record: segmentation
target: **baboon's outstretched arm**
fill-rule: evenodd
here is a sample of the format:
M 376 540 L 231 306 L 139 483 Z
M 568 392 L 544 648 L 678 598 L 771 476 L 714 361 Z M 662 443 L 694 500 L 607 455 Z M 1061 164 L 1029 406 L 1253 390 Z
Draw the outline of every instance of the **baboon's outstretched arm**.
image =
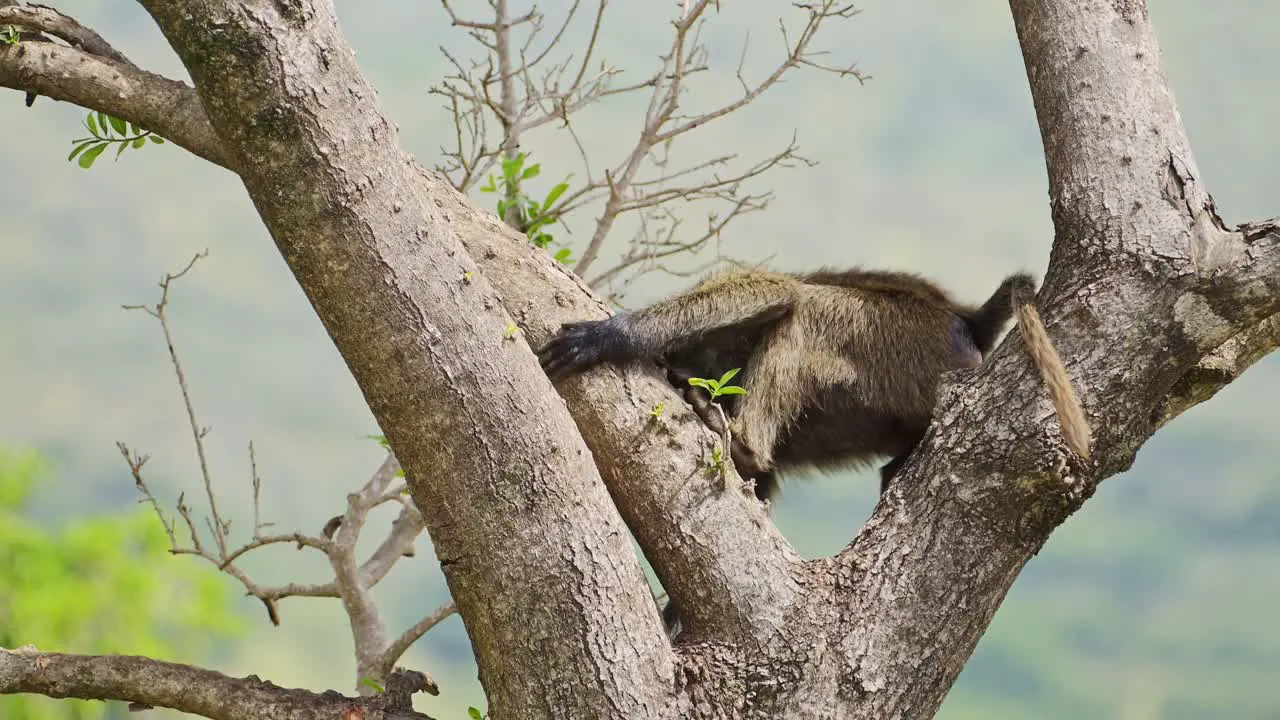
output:
M 644 358 L 658 358 L 668 353 L 692 346 L 709 333 L 726 330 L 748 330 L 783 317 L 793 309 L 801 285 L 795 278 L 780 274 L 753 272 L 722 276 L 706 281 L 689 291 L 646 308 L 621 314 L 606 320 L 566 324 L 552 340 L 538 352 L 544 371 L 553 379 L 584 370 L 604 362 L 622 363 Z

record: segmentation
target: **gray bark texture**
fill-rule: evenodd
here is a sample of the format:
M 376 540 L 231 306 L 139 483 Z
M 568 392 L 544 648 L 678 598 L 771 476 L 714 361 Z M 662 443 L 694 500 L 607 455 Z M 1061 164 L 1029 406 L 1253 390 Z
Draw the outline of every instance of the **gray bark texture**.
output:
M 558 396 L 531 353 L 564 321 L 605 317 L 605 309 L 576 278 L 406 156 L 340 34 L 330 0 L 142 0 L 192 76 L 195 88 L 141 71 L 106 46 L 35 41 L 0 48 L 0 85 L 108 112 L 135 122 L 236 173 L 353 374 L 401 462 L 474 647 L 493 718 L 926 718 L 934 715 L 1024 564 L 1103 479 L 1125 469 L 1150 435 L 1186 409 L 1210 397 L 1280 342 L 1280 231 L 1273 220 L 1226 228 L 1199 177 L 1142 0 L 1010 0 L 1044 143 L 1056 239 L 1038 300 L 1044 320 L 1077 386 L 1095 433 L 1093 459 L 1083 463 L 1064 446 L 1045 390 L 1015 333 L 976 371 L 949 377 L 924 442 L 856 539 L 836 557 L 803 562 L 743 489 L 706 471 L 714 438 L 652 370 L 603 367 L 564 383 Z M 43 685 L 39 657 L 0 652 L 0 691 L 137 700 L 215 717 L 305 718 L 328 695 L 266 696 L 249 713 L 158 690 L 146 671 L 179 667 L 132 658 L 137 685 L 94 683 L 120 659 L 42 656 L 80 665 Z M 685 615 L 690 640 L 670 648 L 628 539 L 633 534 Z M 7 6 L 0 19 L 57 36 L 61 20 Z M 189 667 L 189 682 L 211 686 L 222 677 Z

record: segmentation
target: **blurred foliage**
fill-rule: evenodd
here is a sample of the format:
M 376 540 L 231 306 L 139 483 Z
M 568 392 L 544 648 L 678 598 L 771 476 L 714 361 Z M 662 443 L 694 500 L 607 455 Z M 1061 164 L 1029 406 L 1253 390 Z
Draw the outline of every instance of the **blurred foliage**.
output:
M 216 572 L 191 562 L 173 562 L 168 552 L 168 540 L 154 514 L 145 508 L 105 515 L 68 519 L 56 527 L 30 521 L 22 512 L 35 492 L 64 493 L 68 489 L 46 482 L 42 459 L 35 453 L 0 449 L 0 647 L 13 648 L 29 643 L 42 650 L 91 654 L 112 653 L 142 655 L 169 660 L 206 658 L 217 640 L 237 634 L 242 627 L 232 612 L 227 586 Z M 122 704 L 21 696 L 0 696 L 0 718 L 7 720 L 89 719 L 128 716 Z

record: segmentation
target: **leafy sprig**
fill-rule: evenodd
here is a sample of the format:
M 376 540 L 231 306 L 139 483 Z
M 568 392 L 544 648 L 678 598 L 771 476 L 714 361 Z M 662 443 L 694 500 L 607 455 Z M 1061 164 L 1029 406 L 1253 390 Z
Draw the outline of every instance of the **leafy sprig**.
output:
M 145 130 L 132 123 L 101 112 L 91 112 L 86 115 L 84 125 L 90 136 L 73 140 L 74 147 L 68 157 L 68 161 L 77 160 L 80 168 L 89 169 L 100 155 L 113 145 L 117 147 L 116 160 L 127 148 L 139 149 L 146 145 L 148 141 L 155 144 L 164 144 L 165 140 L 151 131 Z

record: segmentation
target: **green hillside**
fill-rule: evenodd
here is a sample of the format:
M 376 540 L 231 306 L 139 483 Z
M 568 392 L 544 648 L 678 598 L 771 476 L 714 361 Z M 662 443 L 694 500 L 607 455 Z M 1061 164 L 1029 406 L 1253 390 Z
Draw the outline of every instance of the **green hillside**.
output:
M 65 161 L 83 112 L 45 99 L 25 110 L 20 93 L 0 92 L 0 215 L 0 442 L 41 448 L 56 464 L 60 490 L 36 499 L 36 519 L 132 509 L 135 487 L 114 445 L 121 439 L 151 454 L 151 482 L 168 499 L 197 487 L 197 463 L 160 332 L 151 318 L 119 307 L 159 299 L 155 281 L 207 247 L 212 255 L 173 291 L 172 322 L 202 420 L 211 427 L 212 463 L 228 510 L 247 522 L 251 489 L 245 446 L 253 439 L 263 483 L 263 513 L 279 527 L 317 529 L 381 460 L 379 447 L 362 436 L 378 431 L 358 391 L 234 177 L 167 144 L 99 163 L 89 172 Z M 1130 473 L 1112 479 L 1058 532 L 1020 578 L 939 716 L 947 720 L 1116 718 L 1122 720 L 1280 717 L 1280 537 L 1280 358 L 1271 357 L 1207 404 L 1180 418 L 1143 449 Z M 1011 270 L 1043 271 L 1052 233 L 1039 135 L 1007 6 L 998 2 L 896 3 L 873 0 L 853 20 L 831 29 L 822 46 L 874 77 L 865 85 L 801 72 L 756 105 L 691 143 L 701 153 L 731 153 L 783 147 L 795 129 L 804 153 L 821 164 L 772 175 L 772 208 L 732 226 L 724 245 L 734 255 L 796 269 L 828 263 L 897 266 L 929 274 L 965 298 L 982 298 Z M 1205 176 L 1228 222 L 1280 214 L 1279 63 L 1273 58 L 1280 4 L 1258 0 L 1211 4 L 1152 0 L 1166 67 Z M 450 28 L 437 3 L 362 3 L 338 2 L 346 32 L 408 147 L 430 163 L 453 131 L 429 87 L 447 72 L 437 45 L 473 52 Z M 350 690 L 355 683 L 340 606 L 328 600 L 290 600 L 282 603 L 283 626 L 271 628 L 255 601 L 238 601 L 254 631 L 207 660 L 225 672 L 259 675 L 283 685 Z M 776 520 L 802 552 L 831 553 L 852 539 L 874 503 L 877 482 L 870 473 L 787 482 Z M 456 617 L 418 643 L 407 661 L 434 674 L 443 695 L 418 702 L 424 712 L 455 719 L 481 700 L 466 638 Z M 747 32 L 763 63 L 778 46 L 773 4 L 728 3 L 708 38 L 715 75 L 690 93 L 694 104 L 738 89 L 732 74 Z M 136 4 L 66 0 L 57 7 L 91 25 L 147 69 L 181 77 L 180 65 Z M 615 3 L 600 44 L 609 59 L 640 77 L 653 69 L 669 4 Z M 377 593 L 399 627 L 448 598 L 425 538 L 416 559 L 397 569 Z M 599 158 L 638 129 L 635 103 L 592 110 L 577 128 Z M 325 565 L 285 548 L 249 563 L 263 577 L 305 581 L 323 578 Z M 572 141 L 548 128 L 524 140 L 553 176 L 578 170 Z M 636 286 L 628 301 L 643 304 L 683 283 L 654 275 Z

